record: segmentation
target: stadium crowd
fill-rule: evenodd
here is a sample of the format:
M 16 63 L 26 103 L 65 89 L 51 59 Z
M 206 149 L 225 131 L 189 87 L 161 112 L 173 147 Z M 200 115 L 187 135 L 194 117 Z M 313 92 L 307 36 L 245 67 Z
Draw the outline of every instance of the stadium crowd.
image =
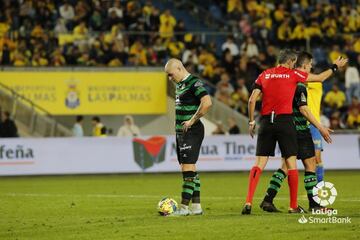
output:
M 214 18 L 223 19 L 234 34 L 226 36 L 220 44 L 216 41 L 201 41 L 198 35 L 186 31 L 192 26 L 185 26 L 184 21 L 175 18 L 170 10 L 161 11 L 149 1 L 115 0 L 111 1 L 91 0 L 4 0 L 0 2 L 0 65 L 5 66 L 55 66 L 106 66 L 110 67 L 129 66 L 162 66 L 169 57 L 181 58 L 191 72 L 197 73 L 208 81 L 209 90 L 218 100 L 244 114 L 247 114 L 247 103 L 253 82 L 261 71 L 276 64 L 276 55 L 279 48 L 288 47 L 302 49 L 310 42 L 316 65 L 314 71 L 323 69 L 341 54 L 349 58 L 349 66 L 331 79 L 324 98 L 323 117 L 333 128 L 360 128 L 360 81 L 359 77 L 360 55 L 360 1 L 323 0 L 282 1 L 200 0 L 203 6 L 207 6 Z

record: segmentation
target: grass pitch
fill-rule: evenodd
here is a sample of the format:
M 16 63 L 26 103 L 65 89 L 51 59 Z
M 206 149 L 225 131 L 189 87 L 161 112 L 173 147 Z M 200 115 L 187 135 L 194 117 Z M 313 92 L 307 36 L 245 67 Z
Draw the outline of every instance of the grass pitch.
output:
M 202 204 L 205 212 L 204 216 L 172 217 L 160 217 L 156 211 L 157 202 L 164 196 L 172 197 L 178 201 L 181 189 L 181 174 L 157 174 L 78 176 L 30 177 L 0 177 L 0 239 L 112 239 L 258 239 L 317 239 L 360 239 L 360 190 L 357 184 L 360 182 L 360 172 L 352 171 L 328 172 L 325 176 L 327 181 L 334 183 L 339 194 L 333 207 L 339 211 L 337 217 L 351 217 L 351 223 L 347 224 L 299 224 L 298 219 L 303 215 L 292 215 L 285 213 L 271 214 L 263 212 L 258 206 L 266 189 L 271 173 L 267 172 L 263 173 L 254 200 L 253 214 L 249 216 L 240 215 L 247 188 L 248 172 L 230 173 L 201 173 L 202 193 Z M 289 203 L 287 185 L 285 182 L 275 203 L 280 209 L 286 212 Z M 299 204 L 307 208 L 307 201 L 300 174 Z M 305 213 L 306 219 L 314 215 Z M 322 219 L 328 216 L 317 216 Z

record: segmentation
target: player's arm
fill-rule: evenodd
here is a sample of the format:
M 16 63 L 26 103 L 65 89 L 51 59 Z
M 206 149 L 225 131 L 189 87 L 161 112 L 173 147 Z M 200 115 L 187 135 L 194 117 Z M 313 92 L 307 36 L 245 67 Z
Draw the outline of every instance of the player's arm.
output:
M 200 100 L 200 104 L 196 112 L 192 117 L 190 120 L 183 122 L 183 130 L 186 132 L 188 129 L 189 128 L 203 116 L 207 113 L 212 105 L 212 101 L 210 96 L 208 95 L 204 95 Z
M 254 90 L 253 90 L 248 102 L 248 108 L 249 126 L 249 132 L 251 137 L 253 138 L 255 133 L 255 125 L 256 125 L 254 117 L 255 108 L 257 100 L 261 93 L 261 92 L 260 88 L 255 86 Z
M 341 57 L 341 56 L 336 59 L 331 67 L 327 70 L 326 70 L 319 74 L 315 74 L 309 73 L 306 81 L 309 82 L 322 82 L 329 78 L 331 75 L 337 71 L 339 67 L 343 67 L 348 61 L 348 59 L 344 58 Z
M 330 133 L 334 131 L 333 130 L 323 127 L 316 119 L 311 112 L 307 105 L 303 105 L 299 107 L 299 109 L 302 115 L 312 124 L 319 130 L 322 136 L 327 143 L 332 143 L 332 138 L 331 140 Z

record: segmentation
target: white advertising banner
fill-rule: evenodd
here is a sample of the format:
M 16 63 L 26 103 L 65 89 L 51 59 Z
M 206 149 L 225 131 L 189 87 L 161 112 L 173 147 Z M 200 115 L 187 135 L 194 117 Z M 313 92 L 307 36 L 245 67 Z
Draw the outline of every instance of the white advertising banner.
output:
M 32 139 L 26 138 L 0 139 L 0 176 L 21 175 L 78 174 L 93 173 L 124 173 L 147 172 L 173 172 L 179 170 L 176 155 L 175 136 L 155 136 L 140 138 L 118 138 L 114 137 L 102 138 L 40 138 Z M 229 171 L 248 170 L 253 166 L 255 158 L 256 140 L 246 135 L 230 136 L 211 136 L 204 139 L 198 163 L 198 171 Z M 323 157 L 326 169 L 360 169 L 360 137 L 356 135 L 333 135 L 333 144 L 324 144 Z M 275 157 L 270 159 L 266 168 L 271 171 L 280 167 L 280 155 L 278 149 Z M 302 164 L 298 163 L 300 169 Z

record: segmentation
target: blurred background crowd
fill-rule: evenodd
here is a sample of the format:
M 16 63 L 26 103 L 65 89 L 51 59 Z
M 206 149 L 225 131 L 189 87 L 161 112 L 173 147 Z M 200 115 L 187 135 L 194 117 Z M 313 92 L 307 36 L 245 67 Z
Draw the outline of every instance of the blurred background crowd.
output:
M 199 75 L 206 81 L 209 92 L 226 105 L 243 114 L 247 114 L 247 102 L 253 83 L 261 71 L 275 65 L 278 49 L 286 47 L 295 48 L 299 50 L 310 49 L 314 57 L 314 72 L 324 71 L 339 55 L 349 58 L 349 65 L 324 83 L 323 124 L 336 129 L 360 127 L 360 80 L 359 76 L 360 60 L 360 0 L 303 0 L 299 1 L 287 0 L 261 1 L 221 0 L 175 1 L 173 10 L 166 8 L 169 1 L 91 0 L 4 0 L 0 3 L 0 64 L 4 66 L 25 67 L 53 67 L 76 66 L 111 67 L 134 66 L 162 66 L 169 57 L 176 57 L 182 60 L 190 71 Z M 210 38 L 195 31 L 188 17 L 203 19 L 199 10 L 209 12 L 211 23 L 208 16 L 203 20 L 206 31 L 219 33 Z M 179 10 L 190 13 L 182 18 L 172 12 Z M 214 28 L 213 21 L 220 23 Z

